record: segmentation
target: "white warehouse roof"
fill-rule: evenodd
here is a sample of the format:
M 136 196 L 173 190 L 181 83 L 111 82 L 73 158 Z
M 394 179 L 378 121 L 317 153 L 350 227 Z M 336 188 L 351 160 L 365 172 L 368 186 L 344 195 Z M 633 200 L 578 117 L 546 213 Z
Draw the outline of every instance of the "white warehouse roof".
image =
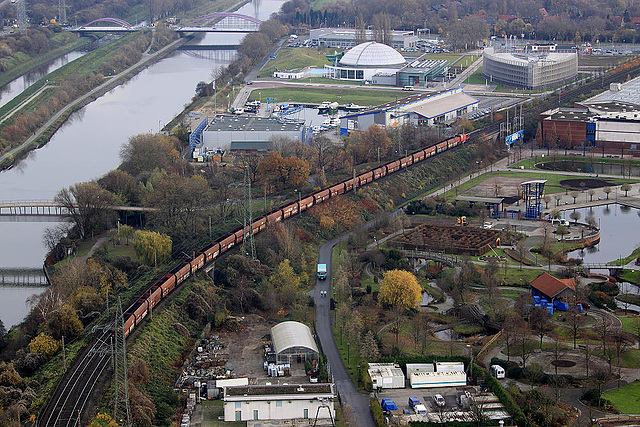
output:
M 293 321 L 287 321 L 278 324 L 271 328 L 271 336 L 276 354 L 288 349 L 294 347 L 305 347 L 318 353 L 318 349 L 309 327 L 301 323 Z

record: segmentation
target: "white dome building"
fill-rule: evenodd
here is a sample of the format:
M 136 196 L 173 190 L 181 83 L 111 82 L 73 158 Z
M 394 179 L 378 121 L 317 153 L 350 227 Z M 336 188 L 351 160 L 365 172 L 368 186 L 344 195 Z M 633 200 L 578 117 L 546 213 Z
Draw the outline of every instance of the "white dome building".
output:
M 407 64 L 405 58 L 396 50 L 386 45 L 372 41 L 360 44 L 347 51 L 338 63 L 343 66 L 362 67 L 380 67 L 382 66 L 397 67 Z
M 405 58 L 396 50 L 384 44 L 375 42 L 366 42 L 353 47 L 347 51 L 338 62 L 326 67 L 326 77 L 343 80 L 371 81 L 374 75 L 382 77 L 386 76 L 388 80 L 387 84 L 396 85 L 396 75 L 399 70 L 407 65 Z

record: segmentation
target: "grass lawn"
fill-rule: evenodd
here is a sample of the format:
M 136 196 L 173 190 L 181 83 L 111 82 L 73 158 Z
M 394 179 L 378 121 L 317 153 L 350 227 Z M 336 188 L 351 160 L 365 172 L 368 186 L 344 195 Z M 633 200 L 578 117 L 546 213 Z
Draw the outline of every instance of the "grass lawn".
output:
M 297 102 L 314 103 L 318 104 L 324 101 L 337 102 L 341 104 L 345 104 L 351 102 L 361 105 L 378 105 L 401 98 L 406 96 L 406 92 L 398 90 L 368 90 L 344 88 L 336 88 L 283 87 L 279 88 L 274 88 L 254 90 L 249 98 L 254 99 L 258 99 L 258 92 L 264 100 L 268 97 L 277 98 L 277 102 Z
M 496 278 L 506 285 L 523 286 L 523 287 L 528 286 L 528 284 L 540 275 L 545 270 L 541 269 L 524 269 L 520 270 L 519 267 L 513 267 L 505 269 L 501 267 L 496 274 Z
M 120 245 L 114 245 L 110 242 L 106 243 L 104 247 L 107 249 L 109 259 L 114 259 L 117 257 L 122 257 L 129 256 L 132 260 L 137 261 L 137 257 L 132 240 L 131 239 L 128 246 L 123 240 Z
M 527 291 L 524 289 L 520 290 L 510 289 L 498 288 L 501 297 L 511 299 L 515 301 L 522 293 Z
M 620 412 L 624 414 L 640 414 L 640 381 L 636 381 L 618 389 L 603 393 L 603 397 L 609 399 Z
M 300 70 L 309 66 L 321 68 L 330 63 L 325 56 L 328 52 L 323 49 L 307 48 L 285 48 L 279 50 L 278 54 L 275 60 L 269 61 L 264 68 L 260 71 L 260 75 L 264 77 L 271 77 L 276 70 Z
M 640 273 L 639 271 L 629 270 L 624 270 L 621 279 L 628 282 L 636 284 L 640 284 Z
M 622 322 L 623 326 L 623 331 L 626 332 L 630 333 L 635 335 L 638 332 L 640 324 L 640 317 L 624 317 L 618 316 L 618 319 Z

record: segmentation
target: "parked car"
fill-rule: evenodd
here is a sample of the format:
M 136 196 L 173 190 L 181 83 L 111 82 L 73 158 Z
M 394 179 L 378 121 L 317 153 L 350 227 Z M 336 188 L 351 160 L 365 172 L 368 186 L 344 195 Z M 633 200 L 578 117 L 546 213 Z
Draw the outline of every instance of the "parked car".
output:
M 444 398 L 441 394 L 437 394 L 433 396 L 434 403 L 439 407 L 444 407 L 446 404 L 446 402 Z

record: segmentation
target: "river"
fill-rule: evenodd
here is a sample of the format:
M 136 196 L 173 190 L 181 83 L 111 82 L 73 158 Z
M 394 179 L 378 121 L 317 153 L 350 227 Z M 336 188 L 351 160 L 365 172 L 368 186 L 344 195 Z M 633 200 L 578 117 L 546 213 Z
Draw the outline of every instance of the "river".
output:
M 61 188 L 99 177 L 119 165 L 119 149 L 131 135 L 157 131 L 179 113 L 194 95 L 198 81 L 210 81 L 213 68 L 229 65 L 229 51 L 199 51 L 179 51 L 149 67 L 124 84 L 117 87 L 73 115 L 53 136 L 50 142 L 42 148 L 34 151 L 12 169 L 0 172 L 0 200 L 51 200 Z M 56 223 L 0 221 L 0 268 L 41 267 L 46 252 L 42 242 L 42 232 Z M 0 318 L 7 328 L 19 322 L 28 311 L 24 300 L 34 292 L 34 288 L 0 287 Z M 284 0 L 254 0 L 240 8 L 237 12 L 265 20 L 282 6 Z M 209 34 L 200 40 L 199 45 L 229 44 L 241 38 L 241 34 Z
M 7 103 L 27 88 L 47 74 L 86 54 L 86 51 L 72 51 L 33 70 L 17 78 L 0 88 L 0 107 Z

